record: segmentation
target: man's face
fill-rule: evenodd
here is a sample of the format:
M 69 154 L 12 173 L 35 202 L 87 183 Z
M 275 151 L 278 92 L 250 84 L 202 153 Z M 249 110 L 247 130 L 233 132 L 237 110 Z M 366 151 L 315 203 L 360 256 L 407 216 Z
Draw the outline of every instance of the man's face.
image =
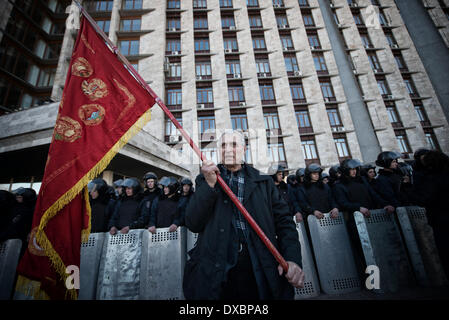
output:
M 323 183 L 325 184 L 329 183 L 329 179 L 330 178 L 326 177 L 324 178 L 323 179 Z
M 170 192 L 170 190 L 168 186 L 164 186 L 163 190 L 165 195 L 168 195 Z
M 350 177 L 354 178 L 355 176 L 356 178 L 357 170 L 355 169 L 350 169 L 349 172 Z
M 16 195 L 16 201 L 19 203 L 23 203 L 23 196 L 21 195 Z
M 283 179 L 283 172 L 277 172 L 276 175 L 276 180 L 277 182 L 281 182 Z
M 240 164 L 243 162 L 246 146 L 242 145 L 241 139 L 237 134 L 233 134 L 229 133 L 231 134 L 226 134 L 222 136 L 220 148 L 221 148 L 221 152 L 222 162 L 225 165 L 233 165 Z
M 133 195 L 133 189 L 128 187 L 126 187 L 126 191 L 125 191 L 127 196 L 129 197 Z
M 318 181 L 320 177 L 320 173 L 316 172 L 314 172 L 310 174 L 311 180 L 311 181 L 316 182 Z
M 90 194 L 92 199 L 94 199 L 98 198 L 99 194 L 97 190 L 95 190 L 95 189 L 91 191 Z
M 183 192 L 186 194 L 189 192 L 191 187 L 189 186 L 191 185 L 186 184 L 184 185 L 183 186 Z
M 148 179 L 147 182 L 147 186 L 149 189 L 153 189 L 155 186 L 155 180 L 153 179 Z
M 372 179 L 374 179 L 376 175 L 376 173 L 374 169 L 372 169 L 368 170 L 368 174 L 367 172 L 369 178 Z
M 396 159 L 392 161 L 390 165 L 390 169 L 397 169 L 398 165 L 398 161 Z

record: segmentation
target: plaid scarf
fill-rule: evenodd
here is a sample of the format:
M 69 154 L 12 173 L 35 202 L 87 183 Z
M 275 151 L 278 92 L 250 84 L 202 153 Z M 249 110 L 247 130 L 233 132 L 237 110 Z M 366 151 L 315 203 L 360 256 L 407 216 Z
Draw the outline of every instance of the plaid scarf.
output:
M 242 169 L 234 173 L 230 171 L 225 168 L 225 172 L 224 176 L 225 180 L 230 188 L 237 197 L 241 203 L 243 203 L 244 195 L 244 186 L 245 180 L 243 166 Z M 233 213 L 232 221 L 233 225 L 237 232 L 241 241 L 247 242 L 248 236 L 248 223 L 242 214 L 234 204 L 232 204 L 233 209 Z

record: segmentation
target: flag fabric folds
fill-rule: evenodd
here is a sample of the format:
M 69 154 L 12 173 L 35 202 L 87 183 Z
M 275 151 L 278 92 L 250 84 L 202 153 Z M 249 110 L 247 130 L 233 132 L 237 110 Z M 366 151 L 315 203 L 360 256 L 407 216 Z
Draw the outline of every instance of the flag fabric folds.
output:
M 69 67 L 46 164 L 44 175 L 34 214 L 31 235 L 28 247 L 17 269 L 19 275 L 16 287 L 16 294 L 35 299 L 77 299 L 77 291 L 66 287 L 67 274 L 66 269 L 69 265 L 80 266 L 80 242 L 87 240 L 90 230 L 90 208 L 86 184 L 104 170 L 115 155 L 150 119 L 150 109 L 156 101 L 136 80 L 86 19 L 82 18 L 80 29 L 75 44 Z

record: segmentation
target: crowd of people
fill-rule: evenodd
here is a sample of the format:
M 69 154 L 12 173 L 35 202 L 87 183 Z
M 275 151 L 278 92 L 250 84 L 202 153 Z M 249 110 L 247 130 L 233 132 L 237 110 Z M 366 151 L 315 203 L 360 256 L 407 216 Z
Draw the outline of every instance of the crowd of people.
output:
M 293 174 L 287 176 L 288 171 L 285 167 L 277 166 L 270 173 L 280 196 L 288 205 L 291 216 L 298 222 L 304 222 L 307 226 L 307 218 L 310 214 L 321 220 L 327 212 L 331 218 L 338 218 L 341 213 L 347 223 L 351 239 L 359 243 L 353 213 L 359 211 L 366 217 L 370 217 L 370 210 L 383 209 L 393 215 L 397 207 L 417 205 L 426 208 L 428 221 L 432 227 L 436 244 L 444 270 L 449 275 L 449 191 L 449 157 L 440 151 L 419 149 L 411 161 L 404 161 L 401 154 L 388 151 L 380 153 L 375 163 L 363 164 L 358 159 L 347 159 L 329 168 L 327 174 L 319 164 L 313 163 L 304 168 L 300 168 Z M 150 233 L 156 233 L 157 228 L 168 228 L 171 233 L 184 224 L 187 206 L 194 193 L 193 183 L 189 178 L 162 177 L 160 180 L 154 172 L 147 172 L 141 181 L 136 178 L 117 179 L 111 187 L 101 178 L 94 179 L 88 185 L 91 209 L 91 232 L 127 233 L 131 229 L 147 228 Z M 12 192 L 0 190 L 1 213 L 0 218 L 0 242 L 15 238 L 22 239 L 23 245 L 22 253 L 26 248 L 31 228 L 34 209 L 37 197 L 35 191 L 30 188 L 20 188 Z M 358 246 L 358 255 L 362 254 Z

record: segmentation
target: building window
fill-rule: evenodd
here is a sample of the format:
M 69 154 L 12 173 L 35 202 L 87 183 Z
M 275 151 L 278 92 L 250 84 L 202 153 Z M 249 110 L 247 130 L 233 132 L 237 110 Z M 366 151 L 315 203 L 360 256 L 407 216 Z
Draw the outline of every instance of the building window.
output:
M 408 69 L 402 56 L 399 52 L 398 54 L 394 54 L 394 57 L 398 67 L 400 71 L 407 71 Z
M 341 137 L 337 138 L 334 138 L 334 140 L 337 151 L 338 156 L 340 161 L 346 158 L 350 157 L 349 149 L 348 146 L 347 141 L 345 137 Z
M 265 125 L 265 129 L 268 130 L 276 129 L 280 129 L 279 122 L 279 120 L 277 112 L 265 112 L 264 115 Z
M 311 14 L 304 14 L 303 17 L 304 24 L 306 27 L 309 26 L 314 26 L 315 24 L 313 18 Z
M 172 78 L 176 78 L 180 79 L 181 77 L 181 69 L 182 71 L 181 64 L 179 63 L 170 63 L 169 66 L 168 77 Z
M 124 0 L 123 5 L 123 9 L 128 10 L 135 10 L 142 9 L 142 0 Z
M 357 26 L 361 26 L 364 25 L 363 19 L 362 18 L 360 14 L 361 13 L 355 13 L 357 14 L 353 14 L 354 19 L 355 23 Z
M 289 24 L 288 23 L 287 17 L 284 15 L 279 15 L 275 17 L 277 18 L 276 19 L 278 28 L 288 28 Z
M 308 38 L 309 44 L 312 49 L 321 49 L 321 46 L 317 35 L 315 34 L 311 34 L 307 36 L 309 37 Z
M 180 9 L 180 0 L 168 0 L 167 4 L 167 8 L 170 9 Z
M 440 150 L 440 148 L 438 142 L 434 133 L 432 129 L 425 129 L 425 134 L 427 142 L 430 148 L 434 150 Z
M 221 22 L 223 30 L 224 29 L 230 29 L 230 27 L 235 27 L 235 22 L 234 17 L 230 16 L 225 16 L 221 18 Z
M 310 118 L 309 114 L 307 109 L 305 110 L 299 110 L 295 111 L 296 118 L 297 122 L 297 124 L 300 134 L 303 133 L 313 133 L 313 129 L 311 125 Z
M 99 26 L 101 30 L 105 32 L 106 34 L 109 33 L 110 24 L 110 20 L 97 20 L 96 22 L 98 26 Z
M 139 40 L 124 40 L 120 41 L 120 51 L 123 55 L 128 56 L 138 55 L 139 53 Z
M 113 3 L 113 1 L 90 1 L 85 4 L 87 10 L 90 11 L 108 11 L 106 12 L 112 11 Z
M 324 82 L 320 82 L 321 90 L 325 101 L 331 101 L 335 100 L 335 97 L 334 92 L 331 83 L 326 81 L 322 81 Z
M 287 73 L 291 72 L 292 73 L 295 71 L 299 71 L 299 67 L 297 61 L 296 56 L 285 56 L 284 59 L 285 64 Z
M 378 79 L 377 82 L 379 91 L 382 96 L 389 95 L 390 95 L 390 91 L 386 80 L 384 79 Z
M 410 95 L 410 96 L 414 97 L 418 96 L 418 94 L 416 90 L 416 88 L 412 79 L 404 79 L 404 82 L 406 86 L 407 90 Z
M 231 117 L 232 129 L 235 130 L 247 131 L 248 129 L 247 118 L 246 114 L 233 114 L 235 115 L 231 115 Z
M 207 159 L 213 161 L 214 163 L 218 163 L 217 150 L 216 148 L 207 146 L 201 149 L 201 151 L 206 158 Z
M 232 8 L 233 6 L 232 0 L 220 0 L 220 8 Z
M 179 31 L 181 28 L 181 23 L 180 19 L 176 18 L 171 18 L 167 19 L 167 31 Z
M 276 163 L 283 162 L 285 163 L 286 159 L 285 158 L 284 146 L 282 142 L 280 143 L 268 143 L 268 157 L 272 163 Z
M 284 49 L 285 50 L 289 50 L 294 48 L 291 36 L 287 35 L 283 35 L 282 37 L 281 35 L 281 44 Z
M 316 146 L 315 141 L 313 137 L 305 138 L 307 137 L 301 137 L 301 143 L 303 155 L 307 165 L 313 162 L 318 160 L 318 155 Z
M 209 104 L 213 104 L 213 93 L 212 88 L 197 88 L 197 103 L 200 104 L 205 104 L 205 103 Z
M 194 18 L 194 29 L 200 29 L 207 30 L 208 28 L 208 21 L 206 17 L 201 17 L 197 18 Z
M 211 63 L 209 62 L 197 62 L 196 65 L 196 76 L 211 76 Z
M 386 38 L 389 45 L 391 47 L 397 46 L 397 42 L 392 33 L 385 33 Z
M 226 62 L 226 71 L 227 75 L 241 74 L 240 64 L 239 60 L 229 60 L 227 61 Z
M 422 126 L 430 126 L 430 122 L 423 106 L 421 105 L 415 105 L 414 107 L 418 118 L 421 123 Z
M 395 132 L 396 136 L 396 138 L 400 152 L 405 154 L 410 153 L 410 149 L 407 137 L 405 133 L 405 132 L 401 131 L 403 130 Z
M 305 7 L 309 6 L 309 5 L 307 0 L 299 0 L 298 3 L 299 1 L 299 6 L 301 7 Z
M 193 0 L 193 8 L 198 9 L 203 8 L 207 8 L 207 0 Z
M 120 23 L 120 31 L 124 32 L 131 31 L 140 31 L 141 29 L 141 19 L 128 19 L 126 20 L 121 20 Z
M 200 126 L 199 125 L 200 133 L 202 134 L 208 132 L 215 132 L 215 120 L 214 116 L 199 116 L 198 119 Z
M 167 100 L 167 105 L 172 107 L 172 109 L 180 109 L 182 105 L 182 90 L 180 89 L 168 89 L 167 92 L 167 97 L 166 102 Z
M 327 113 L 329 120 L 331 128 L 342 128 L 343 126 L 339 114 L 338 109 L 334 108 L 329 108 L 328 110 L 327 108 Z
M 173 123 L 169 118 L 166 118 L 165 121 L 165 135 L 166 137 L 165 141 L 168 142 L 179 142 L 180 140 L 181 133 L 179 131 Z M 182 117 L 176 117 L 176 119 L 182 127 Z M 170 140 L 170 136 L 180 136 L 176 139 L 177 141 Z
M 382 70 L 378 59 L 376 54 L 374 53 L 370 53 L 369 52 L 368 57 L 370 64 L 371 68 L 376 72 L 376 71 L 379 72 Z
M 360 37 L 363 44 L 365 48 L 369 48 L 373 47 L 370 39 L 368 35 L 369 34 L 360 34 Z
M 284 3 L 283 0 L 273 0 L 272 2 L 274 6 L 283 7 L 284 7 Z
M 242 86 L 238 86 L 236 87 L 228 87 L 228 95 L 229 101 L 232 105 L 232 102 L 241 102 L 245 101 L 244 93 L 243 88 Z
M 261 38 L 253 38 L 252 42 L 253 44 L 253 49 L 261 51 L 266 50 L 266 46 L 264 38 L 263 37 Z
M 238 46 L 237 39 L 235 38 L 225 38 L 224 40 L 223 38 L 223 43 L 225 51 L 226 50 L 231 50 L 235 52 L 239 51 L 238 50 Z
M 168 53 L 179 52 L 181 51 L 181 41 L 177 39 L 167 39 L 166 50 Z
M 297 103 L 306 102 L 306 100 L 302 83 L 297 83 L 299 84 L 292 84 L 290 85 L 290 89 L 292 97 L 294 103 Z
M 271 84 L 261 84 L 263 85 L 259 85 L 260 92 L 260 96 L 262 101 L 262 104 L 269 104 L 276 101 L 275 100 L 275 99 L 273 87 Z
M 195 47 L 195 52 L 209 52 L 209 39 L 195 39 L 194 43 Z
M 252 15 L 253 16 L 249 16 L 249 24 L 251 28 L 262 28 L 262 21 L 260 16 Z
M 250 7 L 258 7 L 259 5 L 258 0 L 247 0 L 247 6 Z
M 319 73 L 327 73 L 328 71 L 325 60 L 324 56 L 321 54 L 313 54 L 313 58 L 315 66 L 316 71 Z
M 390 123 L 396 128 L 398 127 L 402 127 L 402 124 L 399 117 L 395 107 L 393 106 L 387 106 L 386 108 Z
M 383 12 L 379 12 L 379 21 L 381 26 L 385 26 L 388 25 L 388 22 Z
M 268 59 L 265 59 L 261 60 L 256 60 L 256 66 L 258 75 L 259 77 L 261 73 L 268 74 L 272 75 L 271 74 L 271 72 L 269 63 Z

